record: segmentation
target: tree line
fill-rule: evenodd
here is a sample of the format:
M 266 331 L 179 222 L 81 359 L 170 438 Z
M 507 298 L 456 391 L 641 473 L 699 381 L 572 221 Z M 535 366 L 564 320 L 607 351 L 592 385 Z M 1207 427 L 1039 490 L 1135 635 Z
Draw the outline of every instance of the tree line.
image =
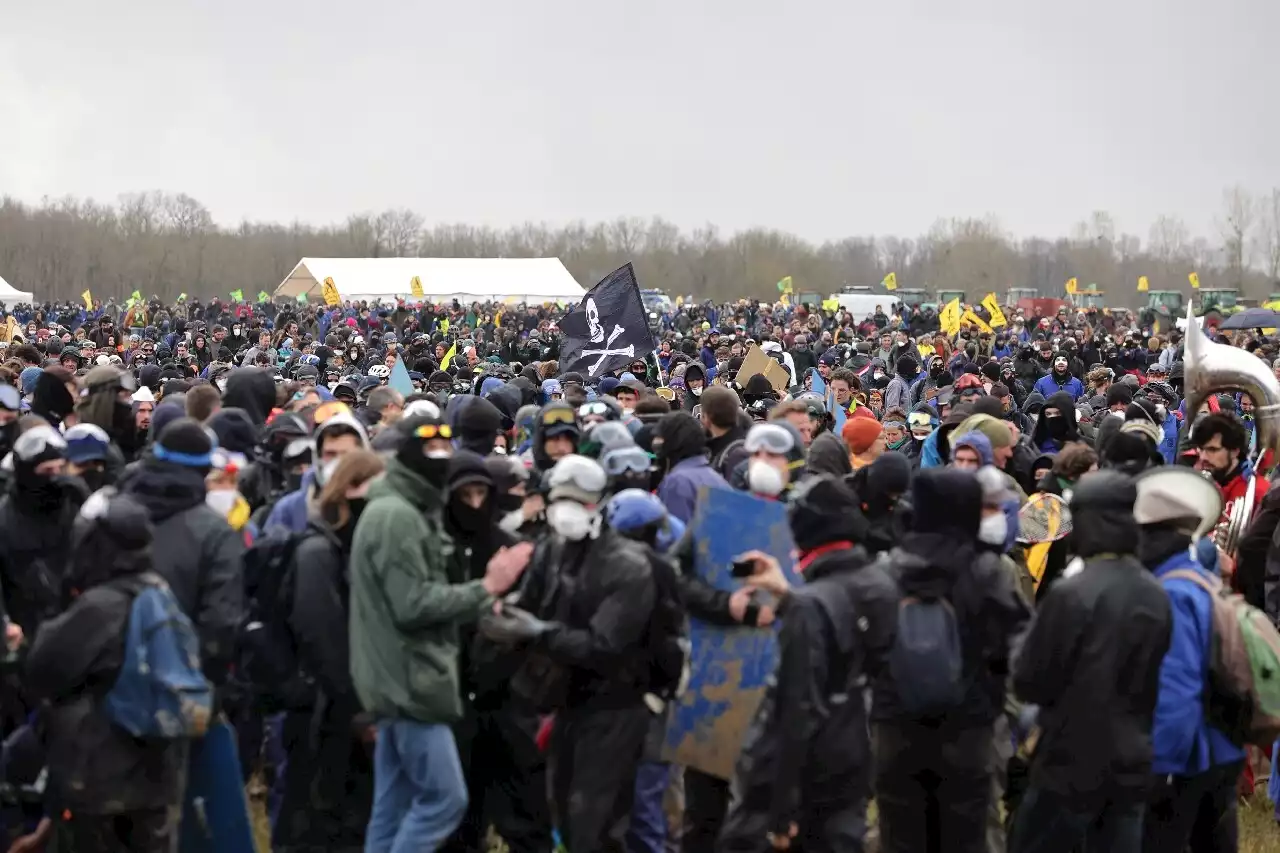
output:
M 205 206 L 189 195 L 152 191 L 122 195 L 114 205 L 68 197 L 31 204 L 7 197 L 0 201 L 0 276 L 41 300 L 78 300 L 86 289 L 97 299 L 123 299 L 135 290 L 172 301 L 182 293 L 207 299 L 240 290 L 248 297 L 273 290 L 301 257 L 558 257 L 585 288 L 628 260 L 634 262 L 641 285 L 700 299 L 777 298 L 776 282 L 790 275 L 797 292 L 827 295 L 847 285 L 878 285 L 889 271 L 895 272 L 899 288 L 961 289 L 973 298 L 1012 287 L 1034 287 L 1046 296 L 1060 296 L 1069 277 L 1108 292 L 1108 304 L 1134 306 L 1143 298 L 1135 292 L 1138 276 L 1148 276 L 1151 289 L 1190 292 L 1188 273 L 1197 272 L 1203 287 L 1235 287 L 1254 299 L 1280 291 L 1280 187 L 1258 195 L 1238 187 L 1225 190 L 1213 236 L 1195 236 L 1177 215 L 1159 216 L 1144 239 L 1120 230 L 1108 212 L 1094 212 L 1061 238 L 1013 238 L 996 218 L 941 220 L 919 237 L 861 236 L 816 244 L 776 229 L 756 228 L 727 235 L 711 224 L 686 231 L 661 218 L 626 217 L 603 223 L 527 224 L 504 229 L 464 224 L 428 224 L 415 211 L 400 209 L 352 215 L 339 225 L 243 222 L 231 228 L 217 224 Z

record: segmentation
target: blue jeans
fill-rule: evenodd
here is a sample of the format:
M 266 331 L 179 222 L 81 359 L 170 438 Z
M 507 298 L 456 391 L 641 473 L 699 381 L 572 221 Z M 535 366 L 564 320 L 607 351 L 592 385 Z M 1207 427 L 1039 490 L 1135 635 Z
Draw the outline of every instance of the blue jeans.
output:
M 671 774 L 671 764 L 660 762 L 646 761 L 640 763 L 636 774 L 635 796 L 627 839 L 628 853 L 665 853 L 668 830 L 664 804 L 664 800 Z
M 1032 786 L 1026 793 L 1018 808 L 1008 840 L 1008 853 L 1069 853 L 1080 848 L 1090 853 L 1133 853 L 1142 849 L 1145 804 L 1141 802 L 1120 804 L 1108 803 L 1096 809 L 1082 811 L 1061 795 Z
M 466 784 L 452 731 L 448 725 L 418 723 L 407 720 L 385 720 L 379 722 L 374 760 L 375 786 L 373 806 L 365 842 L 365 853 L 412 853 L 437 849 L 458 827 L 464 815 L 468 800 Z

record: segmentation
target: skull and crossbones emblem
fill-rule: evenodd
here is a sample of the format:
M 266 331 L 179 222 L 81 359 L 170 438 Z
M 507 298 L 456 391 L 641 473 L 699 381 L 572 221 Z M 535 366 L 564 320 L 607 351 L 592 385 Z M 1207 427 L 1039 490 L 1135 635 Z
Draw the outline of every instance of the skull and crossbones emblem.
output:
M 590 334 L 590 342 L 598 344 L 605 340 L 605 333 L 603 327 L 600 323 L 598 310 L 593 298 L 587 298 L 585 305 L 585 313 L 589 328 Z

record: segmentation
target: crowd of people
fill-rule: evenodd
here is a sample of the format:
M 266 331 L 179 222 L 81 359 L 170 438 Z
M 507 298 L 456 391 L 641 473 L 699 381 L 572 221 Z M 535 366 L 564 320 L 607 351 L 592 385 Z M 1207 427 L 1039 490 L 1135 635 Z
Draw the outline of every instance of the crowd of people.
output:
M 11 851 L 173 851 L 180 831 L 191 733 L 141 738 L 121 727 L 103 698 L 132 670 L 134 599 L 148 585 L 168 591 L 189 622 L 216 717 L 235 727 L 245 785 L 263 789 L 274 851 L 489 851 L 496 840 L 518 851 L 852 851 L 990 853 L 1236 851 L 1240 797 L 1264 796 L 1271 748 L 1258 717 L 1224 717 L 1217 618 L 1226 593 L 1280 621 L 1280 493 L 1268 490 L 1261 401 L 1236 388 L 1187 409 L 1184 332 L 1152 333 L 1125 311 L 983 312 L 948 335 L 932 310 L 893 308 L 864 317 L 785 302 L 687 303 L 651 314 L 655 349 L 605 376 L 561 362 L 563 305 L 183 302 L 15 306 L 0 329 L 0 578 L 7 642 L 3 703 L 5 826 Z M 689 677 L 689 623 L 776 634 L 777 664 L 728 780 L 667 760 L 663 735 Z M 734 490 L 786 506 L 795 564 L 752 550 L 733 589 L 708 582 L 693 530 L 706 490 Z M 1280 339 L 1206 332 L 1216 344 L 1236 347 L 1280 378 Z M 1067 509 L 1067 534 L 1039 539 L 1026 533 L 1027 512 L 1048 500 Z M 785 382 L 741 369 L 754 347 L 783 369 Z M 1248 527 L 1228 543 L 1223 532 L 1238 501 L 1255 501 Z

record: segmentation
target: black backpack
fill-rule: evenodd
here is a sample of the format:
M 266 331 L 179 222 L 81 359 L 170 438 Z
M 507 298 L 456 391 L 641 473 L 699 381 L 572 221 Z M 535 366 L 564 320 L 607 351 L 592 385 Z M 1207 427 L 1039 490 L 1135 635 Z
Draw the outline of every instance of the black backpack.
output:
M 301 671 L 296 640 L 289 625 L 292 608 L 295 576 L 294 555 L 305 535 L 292 532 L 273 531 L 261 537 L 246 551 L 244 559 L 244 593 L 246 605 L 237 638 L 235 679 L 250 691 L 254 707 L 268 713 L 309 707 L 313 698 L 313 684 Z
M 647 644 L 650 654 L 649 692 L 666 701 L 678 698 L 687 684 L 691 646 L 687 616 L 678 581 L 677 568 L 672 561 L 648 548 L 655 588 L 654 608 L 649 627 Z

